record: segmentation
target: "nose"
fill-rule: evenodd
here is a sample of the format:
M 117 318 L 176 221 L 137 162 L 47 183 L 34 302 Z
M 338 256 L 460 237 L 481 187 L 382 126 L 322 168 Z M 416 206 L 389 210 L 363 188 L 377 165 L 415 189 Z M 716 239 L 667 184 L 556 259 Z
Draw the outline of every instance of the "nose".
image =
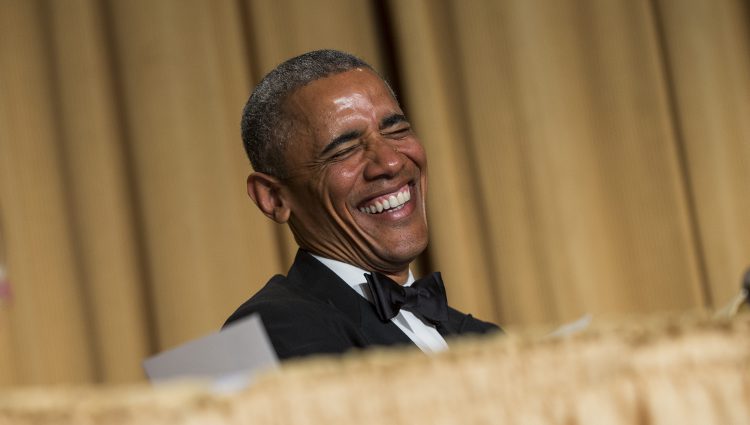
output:
M 405 156 L 391 143 L 378 137 L 374 137 L 368 141 L 366 154 L 368 161 L 364 173 L 364 177 L 369 180 L 381 178 L 391 178 L 397 175 L 403 168 L 405 164 Z

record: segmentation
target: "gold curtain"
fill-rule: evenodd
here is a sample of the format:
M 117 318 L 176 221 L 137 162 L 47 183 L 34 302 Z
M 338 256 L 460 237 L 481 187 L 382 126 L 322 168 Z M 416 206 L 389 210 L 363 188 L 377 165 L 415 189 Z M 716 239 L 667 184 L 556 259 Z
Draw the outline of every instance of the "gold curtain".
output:
M 738 0 L 488 0 L 484 1 L 418 0 L 189 0 L 0 0 L 0 242 L 13 294 L 0 300 L 0 385 L 70 382 L 121 382 L 141 379 L 141 358 L 218 328 L 229 313 L 275 273 L 286 271 L 295 248 L 287 230 L 269 223 L 246 198 L 244 181 L 249 169 L 239 141 L 239 113 L 255 81 L 285 58 L 315 48 L 339 48 L 362 56 L 390 78 L 429 153 L 431 244 L 420 265 L 443 271 L 454 306 L 506 326 L 562 322 L 587 312 L 600 315 L 721 306 L 737 290 L 742 269 L 750 262 L 750 5 Z

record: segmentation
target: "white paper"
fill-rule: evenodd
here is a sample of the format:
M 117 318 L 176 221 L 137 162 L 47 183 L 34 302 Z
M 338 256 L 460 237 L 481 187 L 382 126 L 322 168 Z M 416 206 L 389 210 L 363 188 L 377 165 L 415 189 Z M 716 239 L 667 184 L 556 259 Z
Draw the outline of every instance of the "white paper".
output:
M 592 316 L 590 314 L 586 314 L 581 317 L 575 321 L 563 325 L 558 328 L 554 331 L 549 334 L 548 337 L 564 337 L 569 336 L 582 331 L 586 329 L 590 324 L 592 320 Z
M 233 323 L 224 329 L 160 353 L 145 360 L 142 365 L 151 383 L 160 383 L 176 379 L 207 379 L 212 381 L 216 390 L 229 391 L 245 387 L 258 372 L 278 367 L 278 360 L 258 315 L 254 315 Z

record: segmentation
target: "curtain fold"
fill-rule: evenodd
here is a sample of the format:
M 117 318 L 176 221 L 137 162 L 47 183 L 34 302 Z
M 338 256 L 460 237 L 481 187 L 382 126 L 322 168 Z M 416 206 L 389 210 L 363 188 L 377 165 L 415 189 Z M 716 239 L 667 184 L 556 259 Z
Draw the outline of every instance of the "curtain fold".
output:
M 250 205 L 245 194 L 246 160 L 242 155 L 237 126 L 242 103 L 249 91 L 250 79 L 238 9 L 234 3 L 118 1 L 109 4 L 108 21 L 112 27 L 122 106 L 121 113 L 128 139 L 127 147 L 133 173 L 133 189 L 136 195 L 147 274 L 146 281 L 151 302 L 158 349 L 163 349 L 217 328 L 230 311 L 280 267 L 272 225 Z
M 570 320 L 585 313 L 604 314 L 697 307 L 704 304 L 690 220 L 670 121 L 667 94 L 649 2 L 531 2 L 470 2 L 458 7 L 452 1 L 435 8 L 433 2 L 408 2 L 413 8 L 399 7 L 403 35 L 398 44 L 404 53 L 405 85 L 421 103 L 414 107 L 420 131 L 430 133 L 425 144 L 432 149 L 432 183 L 440 188 L 431 194 L 433 241 L 431 255 L 458 269 L 454 274 L 473 277 L 461 283 L 459 300 L 482 311 L 493 306 L 502 323 Z M 421 33 L 419 23 L 426 20 L 436 27 Z M 485 298 L 483 303 L 469 301 Z
M 99 378 L 106 381 L 127 381 L 141 372 L 137 362 L 154 349 L 150 345 L 147 300 L 142 282 L 144 274 L 138 253 L 139 241 L 129 183 L 127 156 L 123 148 L 124 141 L 117 103 L 111 101 L 116 95 L 102 12 L 97 3 L 89 0 L 51 2 L 46 5 L 46 19 L 39 23 L 49 28 L 54 87 L 51 99 L 58 115 L 59 154 L 63 164 L 65 189 L 71 217 L 69 224 L 73 234 L 73 253 L 76 257 L 83 301 L 95 360 L 92 364 Z
M 675 121 L 682 139 L 682 152 L 691 205 L 695 209 L 696 245 L 701 251 L 708 286 L 707 295 L 719 306 L 738 292 L 743 270 L 750 266 L 750 156 L 750 70 L 750 3 L 743 1 L 708 2 L 692 0 L 684 2 L 661 0 L 655 3 L 662 20 L 665 61 L 668 65 L 673 91 Z
M 2 200 L 9 278 L 14 282 L 12 304 L 1 307 L 9 313 L 3 317 L 7 322 L 2 328 L 9 333 L 2 338 L 10 344 L 13 361 L 0 367 L 13 369 L 1 375 L 11 379 L 10 383 L 86 382 L 95 378 L 94 357 L 85 299 L 76 256 L 73 251 L 75 246 L 65 174 L 65 165 L 61 156 L 60 116 L 51 93 L 55 90 L 53 78 L 49 26 L 44 24 L 46 11 L 42 4 L 32 2 L 4 3 L 0 14 L 0 99 L 0 156 Z
M 0 303 L 0 385 L 142 380 L 141 358 L 219 328 L 229 314 L 276 273 L 285 273 L 297 248 L 288 230 L 265 219 L 246 196 L 245 179 L 250 170 L 239 136 L 239 118 L 244 102 L 258 79 L 284 59 L 311 49 L 336 48 L 360 55 L 390 79 L 428 153 L 430 244 L 422 264 L 444 273 L 452 306 L 506 326 L 564 322 L 588 312 L 598 316 L 722 306 L 738 289 L 740 273 L 750 262 L 750 123 L 750 15 L 747 4 L 737 0 L 531 1 L 220 0 L 104 0 L 0 0 L 0 236 L 13 295 Z

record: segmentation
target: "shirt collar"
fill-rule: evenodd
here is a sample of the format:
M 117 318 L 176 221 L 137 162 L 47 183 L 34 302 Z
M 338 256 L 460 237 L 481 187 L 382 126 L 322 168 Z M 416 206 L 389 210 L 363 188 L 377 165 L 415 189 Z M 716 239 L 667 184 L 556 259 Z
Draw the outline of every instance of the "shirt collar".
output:
M 340 261 L 327 258 L 311 253 L 312 256 L 326 266 L 363 297 L 369 300 L 373 300 L 368 290 L 364 290 L 367 286 L 365 275 L 370 272 L 355 266 Z M 413 284 L 415 280 L 410 269 L 409 271 L 407 281 L 404 286 L 409 286 Z

